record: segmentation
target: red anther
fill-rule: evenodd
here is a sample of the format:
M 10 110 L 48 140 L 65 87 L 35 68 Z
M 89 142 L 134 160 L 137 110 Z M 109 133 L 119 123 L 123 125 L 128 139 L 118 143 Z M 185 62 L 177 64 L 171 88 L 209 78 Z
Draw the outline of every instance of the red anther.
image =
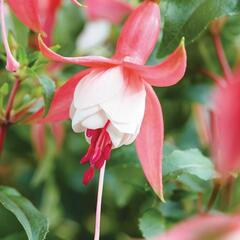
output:
M 96 130 L 88 129 L 87 128 L 86 135 L 86 136 L 90 138 L 91 137 L 93 136 Z
M 94 175 L 94 166 L 90 166 L 90 168 L 85 171 L 83 177 L 82 183 L 85 185 L 86 185 L 93 179 Z
M 96 147 L 95 150 L 94 154 L 93 155 L 91 160 L 90 161 L 91 164 L 95 164 L 100 158 L 102 154 L 102 150 L 100 148 Z
M 84 165 L 85 164 L 89 162 L 89 157 L 87 153 L 80 161 L 80 163 Z
M 110 157 L 112 148 L 112 143 L 111 143 L 107 145 L 106 146 L 103 151 L 102 158 L 107 161 Z

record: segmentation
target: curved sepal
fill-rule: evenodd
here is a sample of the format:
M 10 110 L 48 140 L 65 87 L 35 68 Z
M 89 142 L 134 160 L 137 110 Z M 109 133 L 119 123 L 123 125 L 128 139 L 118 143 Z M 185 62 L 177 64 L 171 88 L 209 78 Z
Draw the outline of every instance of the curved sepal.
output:
M 145 65 L 145 66 L 129 63 L 125 62 L 124 65 L 128 68 L 135 70 L 146 82 L 153 86 L 163 87 L 170 86 L 175 84 L 182 79 L 185 73 L 187 64 L 187 57 L 184 43 L 183 39 L 180 44 L 176 50 L 170 55 L 161 63 L 157 65 L 153 66 L 149 66 Z
M 158 4 L 153 1 L 144 1 L 139 7 L 135 9 L 129 17 L 124 25 L 118 40 L 117 44 L 116 53 L 113 58 L 120 59 L 124 59 L 131 62 L 143 65 L 147 60 L 156 44 L 159 35 L 160 29 L 160 10 Z
M 136 146 L 138 155 L 145 175 L 149 183 L 153 189 L 155 193 L 159 196 L 162 201 L 164 201 L 163 195 L 162 176 L 162 154 L 164 134 L 164 126 L 161 106 L 156 95 L 155 95 L 154 91 L 150 85 L 146 85 L 146 104 L 145 113 L 141 129 L 136 141 Z
M 47 47 L 42 38 L 40 34 L 39 36 L 39 46 L 40 50 L 44 56 L 50 59 L 58 62 L 67 63 L 85 66 L 90 67 L 110 67 L 119 64 L 119 61 L 106 58 L 98 56 L 75 57 L 65 57 L 58 54 L 53 51 L 49 48 Z

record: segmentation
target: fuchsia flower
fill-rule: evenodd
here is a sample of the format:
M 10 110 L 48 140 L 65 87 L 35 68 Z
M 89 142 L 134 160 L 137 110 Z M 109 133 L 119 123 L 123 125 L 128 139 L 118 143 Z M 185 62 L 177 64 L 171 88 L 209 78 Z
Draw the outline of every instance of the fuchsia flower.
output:
M 112 144 L 113 148 L 132 143 L 138 135 L 137 143 L 137 147 L 141 162 L 146 175 L 155 192 L 162 197 L 161 162 L 161 154 L 163 138 L 163 124 L 161 108 L 155 95 L 150 85 L 165 87 L 175 84 L 183 77 L 186 67 L 186 54 L 183 42 L 180 45 L 168 58 L 158 65 L 154 66 L 144 66 L 156 43 L 159 34 L 160 26 L 160 13 L 158 5 L 151 1 L 145 1 L 131 15 L 124 26 L 119 38 L 116 52 L 112 59 L 91 56 L 87 57 L 68 58 L 60 56 L 49 49 L 40 38 L 40 49 L 45 56 L 53 60 L 68 63 L 77 64 L 90 67 L 90 69 L 81 73 L 82 77 L 72 79 L 64 85 L 57 91 L 48 115 L 44 121 L 55 121 L 64 120 L 69 118 L 69 110 L 71 102 L 70 116 L 72 119 L 72 124 L 74 131 L 79 132 L 85 131 L 87 139 L 91 142 L 89 152 L 83 160 L 84 163 L 87 158 L 91 168 L 98 166 L 97 162 L 102 161 L 102 154 L 107 153 L 104 149 L 109 149 L 109 144 Z M 65 93 L 69 87 L 68 95 Z M 90 150 L 95 148 L 94 153 Z M 152 146 L 149 149 L 148 144 Z
M 220 173 L 224 180 L 228 177 L 231 172 L 235 172 L 240 170 L 240 123 L 240 106 L 238 102 L 240 98 L 240 77 L 239 73 L 240 66 L 238 63 L 234 70 L 229 71 L 228 70 L 229 74 L 222 77 L 208 71 L 205 71 L 205 74 L 211 78 L 216 82 L 216 86 L 212 97 L 212 101 L 210 109 L 211 113 L 210 114 L 210 124 L 207 124 L 209 121 L 205 120 L 203 126 L 208 132 L 210 146 L 214 162 L 219 173 Z M 204 117 L 204 109 L 200 110 L 200 115 Z
M 50 44 L 54 21 L 55 21 L 56 12 L 59 6 L 60 6 L 61 0 L 50 0 L 52 1 L 46 0 L 8 0 L 7 2 L 11 9 L 18 18 L 22 22 L 33 31 L 40 33 L 44 32 L 47 37 L 44 41 L 48 44 Z M 14 72 L 18 69 L 20 65 L 17 61 L 13 56 L 10 50 L 7 39 L 7 33 L 5 24 L 4 13 L 4 0 L 0 0 L 0 8 L 2 27 L 2 34 L 4 46 L 6 50 L 7 58 L 7 63 L 6 67 L 8 71 Z
M 61 4 L 61 0 L 50 0 L 52 1 L 46 0 L 8 0 L 8 3 L 10 7 L 14 13 L 19 19 L 22 22 L 28 27 L 32 30 L 39 33 L 43 32 L 45 33 L 47 37 L 45 40 L 48 45 L 49 43 L 50 45 L 52 32 L 55 20 L 57 10 Z
M 228 240 L 235 240 L 240 239 L 240 216 L 216 215 L 200 215 L 195 217 L 194 217 L 183 222 L 175 226 L 164 234 L 160 236 L 152 239 L 155 240 L 201 240 L 205 239 Z
M 240 104 L 238 103 L 240 98 L 240 79 L 236 77 L 235 81 L 227 82 L 224 84 L 220 84 L 216 89 L 214 93 L 213 100 L 213 108 L 211 117 L 212 131 L 212 147 L 213 157 L 218 171 L 224 176 L 228 176 L 230 172 L 240 171 L 240 123 Z
M 112 149 L 132 143 L 136 139 L 137 152 L 146 177 L 156 194 L 163 200 L 162 185 L 162 165 L 161 167 L 163 140 L 163 120 L 161 107 L 151 85 L 163 87 L 174 85 L 183 77 L 186 67 L 186 54 L 183 41 L 172 54 L 161 63 L 155 66 L 144 66 L 157 41 L 160 30 L 160 15 L 159 6 L 153 1 L 144 1 L 130 16 L 125 24 L 119 37 L 115 55 L 110 59 L 92 56 L 69 58 L 58 55 L 46 46 L 40 36 L 39 41 L 39 48 L 45 56 L 56 61 L 86 66 L 91 68 L 74 76 L 56 92 L 48 114 L 43 122 L 51 122 L 72 119 L 72 126 L 75 132 L 85 132 L 86 139 L 90 144 L 88 151 L 81 162 L 90 166 L 83 176 L 83 183 L 87 184 L 93 177 L 95 169 L 101 169 L 100 176 L 95 239 L 99 239 L 100 211 L 101 199 L 103 184 L 103 178 L 106 162 L 109 158 Z

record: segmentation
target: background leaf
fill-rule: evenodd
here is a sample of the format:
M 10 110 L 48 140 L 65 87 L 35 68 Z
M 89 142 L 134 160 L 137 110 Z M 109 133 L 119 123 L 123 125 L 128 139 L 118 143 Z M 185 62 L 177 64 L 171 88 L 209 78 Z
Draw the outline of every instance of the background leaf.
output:
M 162 57 L 168 54 L 174 50 L 180 42 L 182 37 L 184 36 L 186 40 L 186 44 L 190 43 L 195 40 L 208 25 L 209 22 L 219 17 L 224 16 L 236 14 L 240 11 L 240 4 L 238 0 L 185 0 L 168 0 L 167 3 L 167 7 L 165 11 L 164 17 L 164 21 L 163 38 L 158 52 L 158 56 Z
M 212 179 L 216 177 L 216 173 L 213 165 L 209 158 L 205 157 L 198 149 L 192 149 L 183 151 L 179 150 L 175 150 L 170 154 L 168 156 L 164 157 L 163 164 L 163 176 L 178 176 L 184 174 L 190 174 L 195 176 L 201 179 L 206 181 Z
M 42 75 L 38 77 L 38 78 L 43 90 L 43 93 L 45 105 L 45 113 L 47 113 L 49 109 L 54 93 L 56 87 L 55 83 L 52 79 L 45 75 Z
M 154 210 L 149 210 L 145 212 L 143 216 L 139 220 L 139 227 L 142 233 L 145 238 L 150 238 L 158 235 L 163 232 L 165 227 L 163 221 L 159 212 L 153 209 Z
M 7 209 L 14 214 L 25 230 L 29 240 L 44 240 L 48 231 L 48 224 L 47 220 L 27 199 L 23 197 L 15 190 L 11 188 L 2 186 L 1 188 L 0 186 L 0 203 Z

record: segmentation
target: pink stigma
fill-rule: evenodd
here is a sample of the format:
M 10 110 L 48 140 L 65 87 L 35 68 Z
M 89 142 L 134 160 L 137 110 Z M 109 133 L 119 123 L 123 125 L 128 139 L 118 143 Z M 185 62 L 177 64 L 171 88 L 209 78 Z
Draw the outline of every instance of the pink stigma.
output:
M 100 129 L 93 130 L 91 129 L 87 129 L 86 134 L 87 138 L 91 138 L 90 143 L 90 145 L 85 156 L 81 159 L 80 164 L 85 164 L 89 163 L 90 167 L 85 172 L 83 178 L 83 184 L 86 185 L 92 180 L 94 176 L 94 172 L 95 168 L 99 170 L 103 167 L 105 161 L 107 161 L 110 157 L 111 152 L 112 148 L 112 142 L 110 138 L 108 131 L 107 133 L 107 128 L 111 122 L 108 120 L 104 127 Z

